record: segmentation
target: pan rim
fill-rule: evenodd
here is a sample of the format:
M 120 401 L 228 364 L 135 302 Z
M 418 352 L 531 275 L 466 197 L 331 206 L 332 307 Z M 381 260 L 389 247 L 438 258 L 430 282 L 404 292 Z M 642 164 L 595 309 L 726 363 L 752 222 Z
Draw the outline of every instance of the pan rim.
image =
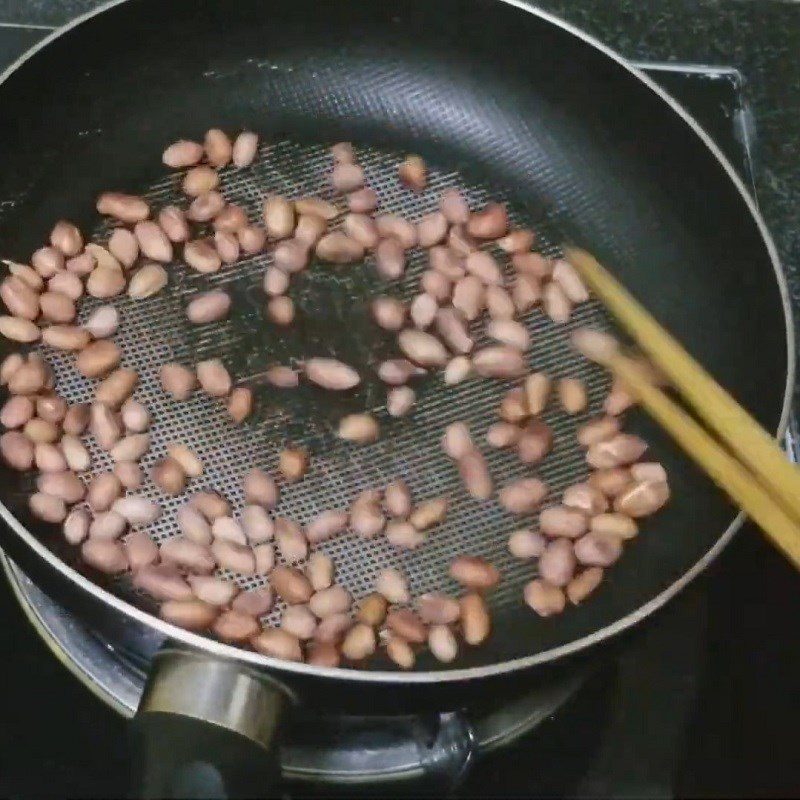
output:
M 292 675 L 377 683 L 429 684 L 468 681 L 500 676 L 576 654 L 628 630 L 662 607 L 706 569 L 729 543 L 746 518 L 744 512 L 739 512 L 708 552 L 678 579 L 649 601 L 615 622 L 569 643 L 533 654 L 487 666 L 437 671 L 406 672 L 382 670 L 356 670 L 339 667 L 332 668 L 285 661 L 234 647 L 172 625 L 118 597 L 90 580 L 62 561 L 21 524 L 4 504 L 0 501 L 0 517 L 23 542 L 52 568 L 99 601 L 172 639 L 215 656 Z M 572 24 L 523 0 L 496 0 L 502 3 L 533 15 L 563 30 L 610 58 L 649 89 L 678 115 L 714 156 L 738 191 L 756 225 L 773 266 L 783 306 L 787 349 L 786 387 L 776 437 L 780 439 L 786 432 L 791 413 L 796 376 L 796 343 L 788 283 L 773 239 L 759 210 L 743 182 L 722 151 L 688 111 L 633 63 L 593 36 Z M 77 17 L 49 34 L 21 55 L 0 74 L 0 86 L 40 50 L 80 25 L 129 0 L 109 0 L 96 8 Z

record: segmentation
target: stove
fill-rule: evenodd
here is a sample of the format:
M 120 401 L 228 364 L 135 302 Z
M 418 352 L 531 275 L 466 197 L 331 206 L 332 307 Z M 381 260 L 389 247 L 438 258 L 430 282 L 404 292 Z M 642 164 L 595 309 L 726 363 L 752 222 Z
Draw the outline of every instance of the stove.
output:
M 701 794 L 791 795 L 800 787 L 800 768 L 788 738 L 777 733 L 794 722 L 782 694 L 796 691 L 800 652 L 796 642 L 786 642 L 783 625 L 800 611 L 795 574 L 751 529 L 745 529 L 705 576 L 617 648 L 560 674 L 509 706 L 425 717 L 321 718 L 301 715 L 285 739 L 281 763 L 290 794 L 323 796 L 384 794 L 471 797 L 670 797 Z M 4 726 L 0 726 L 0 796 L 29 797 L 42 796 L 116 797 L 127 793 L 130 772 L 125 719 L 132 715 L 142 691 L 147 657 L 162 644 L 154 635 L 133 627 L 89 629 L 43 595 L 11 562 L 3 561 L 11 592 L 0 588 L 3 628 L 0 639 L 6 667 Z M 750 187 L 758 164 L 758 132 L 746 101 L 742 74 L 726 67 L 667 64 L 639 65 L 688 108 L 715 139 Z M 0 63 L 8 62 L 44 35 L 44 28 L 0 25 Z M 786 445 L 795 452 L 791 434 Z

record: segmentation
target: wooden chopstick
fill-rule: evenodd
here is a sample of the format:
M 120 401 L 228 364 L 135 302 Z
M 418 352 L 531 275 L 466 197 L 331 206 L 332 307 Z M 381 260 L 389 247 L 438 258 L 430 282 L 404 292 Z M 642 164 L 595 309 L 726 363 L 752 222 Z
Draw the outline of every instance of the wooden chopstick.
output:
M 722 447 L 696 420 L 651 382 L 638 363 L 616 350 L 607 358 L 600 361 L 624 382 L 626 388 L 655 420 L 668 432 L 675 441 L 756 523 L 796 566 L 800 570 L 800 526 L 744 466 Z
M 639 302 L 588 253 L 578 248 L 564 246 L 565 256 L 593 291 L 695 411 L 753 473 L 796 521 L 800 522 L 800 470 L 788 460 L 775 441 L 703 368 L 649 313 Z

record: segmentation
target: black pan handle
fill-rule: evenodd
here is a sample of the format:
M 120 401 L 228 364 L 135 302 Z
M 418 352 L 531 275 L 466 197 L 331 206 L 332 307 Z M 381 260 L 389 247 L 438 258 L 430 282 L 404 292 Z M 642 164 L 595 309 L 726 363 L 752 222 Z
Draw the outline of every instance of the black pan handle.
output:
M 280 797 L 280 768 L 278 756 L 278 735 L 282 717 L 291 700 L 288 691 L 273 679 L 242 664 L 180 649 L 161 651 L 156 658 L 132 726 L 134 740 L 135 766 L 133 796 L 137 798 L 199 798 Z

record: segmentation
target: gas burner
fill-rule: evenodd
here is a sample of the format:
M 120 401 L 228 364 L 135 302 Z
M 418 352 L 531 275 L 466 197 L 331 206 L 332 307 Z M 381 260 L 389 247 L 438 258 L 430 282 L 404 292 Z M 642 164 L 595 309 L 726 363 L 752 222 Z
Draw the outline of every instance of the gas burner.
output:
M 284 734 L 280 757 L 285 780 L 330 784 L 381 784 L 410 781 L 453 787 L 471 765 L 471 761 L 514 742 L 550 717 L 582 686 L 592 669 L 583 663 L 526 692 L 498 708 L 466 709 L 456 712 L 407 715 L 354 716 L 317 714 L 308 708 L 296 709 Z M 148 665 L 164 641 L 145 626 L 115 616 L 101 622 L 102 630 L 85 625 L 47 597 L 6 556 L 2 556 L 3 569 L 26 616 L 59 660 L 95 695 L 126 717 L 132 717 L 143 693 Z

